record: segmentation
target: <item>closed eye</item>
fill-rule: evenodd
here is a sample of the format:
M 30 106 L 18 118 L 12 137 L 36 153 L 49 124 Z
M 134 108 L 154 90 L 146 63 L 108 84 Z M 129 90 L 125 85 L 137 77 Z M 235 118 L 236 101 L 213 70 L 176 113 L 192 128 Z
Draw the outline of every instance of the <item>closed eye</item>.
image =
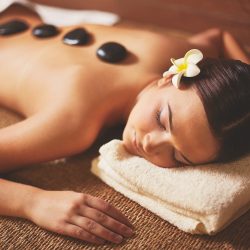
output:
M 166 130 L 165 126 L 161 123 L 161 114 L 162 110 L 157 110 L 155 116 L 156 122 L 158 126 L 159 127 L 164 130 Z
M 174 149 L 173 152 L 173 157 L 175 161 L 179 164 L 184 166 L 185 165 L 189 165 L 193 166 L 195 164 L 187 159 L 186 158 L 181 152 L 177 151 Z M 177 156 L 180 155 L 179 157 Z M 181 155 L 181 160 L 180 158 Z M 180 159 L 177 159 L 178 158 Z
M 177 159 L 176 151 L 174 147 L 172 153 L 173 162 L 174 161 L 176 165 L 177 166 L 184 166 L 185 164 L 185 163 L 180 161 L 180 160 Z

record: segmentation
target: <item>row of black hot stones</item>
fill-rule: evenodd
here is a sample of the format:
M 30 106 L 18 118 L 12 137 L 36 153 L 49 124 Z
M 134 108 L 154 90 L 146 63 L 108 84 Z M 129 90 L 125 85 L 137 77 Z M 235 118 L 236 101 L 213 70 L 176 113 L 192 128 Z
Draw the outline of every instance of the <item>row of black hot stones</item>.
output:
M 98 48 L 96 53 L 98 57 L 102 60 L 106 62 L 113 63 L 119 62 L 125 59 L 128 54 L 126 48 L 122 45 L 118 43 L 114 42 L 107 42 L 102 45 Z M 63 42 L 68 45 L 75 46 L 80 46 L 88 44 L 90 42 L 91 36 L 84 28 L 77 28 L 65 34 L 63 38 Z M 6 36 L 14 34 L 20 33 L 29 29 L 29 25 L 25 22 L 20 20 L 14 20 L 7 22 L 0 25 L 0 36 Z M 43 24 L 37 26 L 32 29 L 32 33 L 35 37 L 40 38 L 46 38 L 53 37 L 59 34 L 60 32 L 56 26 L 47 24 Z

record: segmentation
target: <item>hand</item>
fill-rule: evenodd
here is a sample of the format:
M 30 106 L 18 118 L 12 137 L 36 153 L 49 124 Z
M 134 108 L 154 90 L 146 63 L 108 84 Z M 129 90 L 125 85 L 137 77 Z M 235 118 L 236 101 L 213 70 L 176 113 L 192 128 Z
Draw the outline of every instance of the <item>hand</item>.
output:
M 37 195 L 33 204 L 30 209 L 30 217 L 29 219 L 39 226 L 48 230 L 61 234 L 87 241 L 93 243 L 102 244 L 106 241 L 110 241 L 114 243 L 121 243 L 123 236 L 128 237 L 133 234 L 131 229 L 132 225 L 124 215 L 115 208 L 105 201 L 99 198 L 86 194 L 69 191 L 46 191 L 42 190 Z

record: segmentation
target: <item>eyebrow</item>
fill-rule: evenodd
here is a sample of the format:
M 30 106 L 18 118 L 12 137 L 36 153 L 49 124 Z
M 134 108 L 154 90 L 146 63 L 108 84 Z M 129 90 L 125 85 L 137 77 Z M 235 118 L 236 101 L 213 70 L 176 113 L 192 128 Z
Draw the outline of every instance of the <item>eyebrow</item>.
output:
M 171 108 L 169 104 L 170 103 L 167 103 L 168 109 L 168 120 L 170 132 L 173 132 L 173 113 Z M 184 155 L 183 156 L 182 152 L 179 151 L 179 152 L 184 159 L 191 165 L 195 165 L 195 163 L 194 163 L 190 160 Z

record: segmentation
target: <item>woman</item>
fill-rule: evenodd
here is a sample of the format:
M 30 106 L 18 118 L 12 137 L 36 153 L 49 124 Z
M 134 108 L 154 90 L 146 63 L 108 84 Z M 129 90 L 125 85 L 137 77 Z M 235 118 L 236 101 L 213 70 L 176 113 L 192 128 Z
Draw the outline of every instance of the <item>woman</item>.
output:
M 182 57 L 185 52 L 193 48 L 201 49 L 205 57 L 218 57 L 222 55 L 227 58 L 238 59 L 249 64 L 248 57 L 229 33 L 213 29 L 184 40 L 145 31 L 88 25 L 83 25 L 92 36 L 92 40 L 87 46 L 77 47 L 68 46 L 62 43 L 62 36 L 75 27 L 61 28 L 61 32 L 58 36 L 43 40 L 34 38 L 29 30 L 20 34 L 7 37 L 0 37 L 0 77 L 5 80 L 0 83 L 0 98 L 1 104 L 23 115 L 25 119 L 18 123 L 0 130 L 0 143 L 1 173 L 9 171 L 25 165 L 51 160 L 82 152 L 92 144 L 103 126 L 113 124 L 121 120 L 128 120 L 123 136 L 125 145 L 129 151 L 144 157 L 150 161 L 164 167 L 175 166 L 179 164 L 197 164 L 213 161 L 221 157 L 224 140 L 220 136 L 225 135 L 212 122 L 215 112 L 207 111 L 207 104 L 198 85 L 183 78 L 182 90 L 175 88 L 171 83 L 172 75 L 162 78 L 162 73 L 170 66 L 169 59 Z M 120 244 L 123 237 L 131 237 L 130 223 L 119 211 L 101 199 L 82 193 L 58 191 L 48 191 L 0 179 L 0 214 L 27 218 L 45 229 L 91 242 L 102 244 L 105 240 Z M 108 41 L 115 41 L 125 46 L 129 52 L 128 58 L 117 64 L 104 63 L 95 56 L 98 47 Z M 32 27 L 40 24 L 40 20 L 30 12 L 19 16 Z M 233 61 L 232 67 L 240 68 L 240 75 L 244 72 L 244 83 L 249 75 L 249 65 Z M 210 79 L 204 72 L 213 64 L 205 60 L 204 66 L 200 65 L 201 73 L 195 80 Z M 242 110 L 241 118 L 249 113 L 249 104 L 247 111 Z M 8 11 L 1 21 L 9 20 Z M 246 105 L 246 100 L 241 106 Z M 249 84 L 247 88 L 249 96 Z

